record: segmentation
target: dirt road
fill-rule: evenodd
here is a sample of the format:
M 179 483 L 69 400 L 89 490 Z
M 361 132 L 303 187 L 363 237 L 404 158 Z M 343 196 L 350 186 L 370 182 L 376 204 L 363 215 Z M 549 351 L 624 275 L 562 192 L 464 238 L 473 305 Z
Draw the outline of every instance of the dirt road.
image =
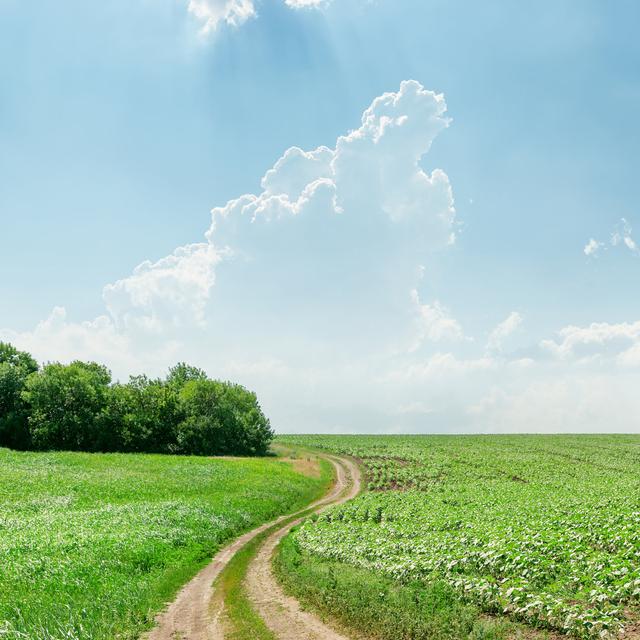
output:
M 256 610 L 279 640 L 347 640 L 344 636 L 337 633 L 312 614 L 301 610 L 297 601 L 284 593 L 275 579 L 271 567 L 271 556 L 278 543 L 302 518 L 291 521 L 292 513 L 262 525 L 245 534 L 220 551 L 207 566 L 182 588 L 173 602 L 157 618 L 157 626 L 142 637 L 146 640 L 224 640 L 224 633 L 219 620 L 224 604 L 216 595 L 213 582 L 237 551 L 261 533 L 287 519 L 287 523 L 270 534 L 262 544 L 256 556 L 251 562 L 246 579 L 246 590 Z M 306 514 L 309 508 L 320 511 L 330 505 L 341 503 L 354 497 L 360 490 L 361 478 L 358 466 L 349 459 L 325 455 L 336 469 L 336 481 L 329 492 L 321 499 L 299 512 Z
M 285 594 L 273 574 L 271 559 L 274 551 L 281 539 L 295 526 L 301 522 L 301 518 L 283 526 L 269 535 L 251 564 L 247 573 L 245 584 L 249 598 L 262 619 L 279 640 L 348 640 L 348 638 L 329 627 L 314 614 L 302 610 L 297 600 Z M 357 465 L 348 459 L 339 459 L 331 460 L 336 466 L 338 477 L 330 504 L 337 504 L 355 497 L 360 489 L 360 474 Z

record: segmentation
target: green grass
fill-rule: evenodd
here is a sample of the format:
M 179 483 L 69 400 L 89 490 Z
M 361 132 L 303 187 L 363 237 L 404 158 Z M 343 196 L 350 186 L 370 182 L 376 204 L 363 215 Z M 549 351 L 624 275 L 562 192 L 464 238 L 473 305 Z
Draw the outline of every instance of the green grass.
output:
M 307 521 L 293 536 L 300 563 L 294 574 L 294 562 L 282 563 L 282 573 L 297 576 L 287 582 L 314 585 L 316 603 L 327 602 L 331 592 L 341 601 L 322 606 L 349 611 L 350 622 L 360 629 L 370 624 L 371 599 L 348 582 L 354 571 L 363 571 L 402 590 L 418 585 L 428 593 L 444 584 L 458 604 L 450 604 L 452 610 L 463 612 L 458 605 L 470 605 L 490 616 L 506 616 L 534 627 L 584 638 L 615 637 L 636 615 L 640 602 L 640 436 L 521 436 L 305 436 L 280 438 L 289 445 L 316 446 L 332 452 L 352 455 L 362 461 L 368 490 L 349 503 L 332 508 L 318 518 Z M 381 607 L 392 626 L 412 611 L 409 598 L 397 596 L 394 606 Z M 341 588 L 330 590 L 321 567 L 330 568 Z M 318 573 L 306 580 L 302 567 Z M 397 639 L 438 635 L 414 636 L 408 632 Z M 362 577 L 364 585 L 374 579 Z
M 273 459 L 217 459 L 146 455 L 61 453 L 20 453 L 0 449 L 0 636 L 10 639 L 25 638 L 51 640 L 135 638 L 152 620 L 156 612 L 225 542 L 257 524 L 305 505 L 322 490 L 322 478 L 311 478 L 295 472 L 289 464 Z

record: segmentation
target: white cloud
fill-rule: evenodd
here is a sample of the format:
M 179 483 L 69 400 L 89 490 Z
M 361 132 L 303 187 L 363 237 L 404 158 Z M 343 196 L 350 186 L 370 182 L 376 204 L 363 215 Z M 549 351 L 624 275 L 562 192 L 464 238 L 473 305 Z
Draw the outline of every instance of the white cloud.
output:
M 522 323 L 522 316 L 517 312 L 513 310 L 505 320 L 496 326 L 494 330 L 490 334 L 487 343 L 487 350 L 494 352 L 501 352 L 503 347 L 503 342 L 517 330 Z
M 66 362 L 78 359 L 108 364 L 116 376 L 125 379 L 130 373 L 138 373 L 144 370 L 148 373 L 159 373 L 164 370 L 166 362 L 176 357 L 177 345 L 171 341 L 164 341 L 150 349 L 148 342 L 141 343 L 117 329 L 110 317 L 101 316 L 92 321 L 80 322 L 68 321 L 66 309 L 56 306 L 47 318 L 36 325 L 32 331 L 23 331 L 0 330 L 0 340 L 11 342 L 17 347 L 33 353 L 41 362 L 54 361 L 62 361 Z
M 600 250 L 604 245 L 603 243 L 599 242 L 592 238 L 591 238 L 585 246 L 583 250 L 585 255 L 593 257 L 597 256 Z
M 632 228 L 629 223 L 625 218 L 622 217 L 611 236 L 611 245 L 615 247 L 620 245 L 624 246 L 634 253 L 639 253 L 640 251 L 632 236 Z
M 15 344 L 20 348 L 37 352 L 42 359 L 51 360 L 59 358 L 61 353 L 65 353 L 70 360 L 79 354 L 96 353 L 96 358 L 101 355 L 108 357 L 115 351 L 121 351 L 126 342 L 126 338 L 117 332 L 110 318 L 106 316 L 100 316 L 93 321 L 74 324 L 67 321 L 67 311 L 62 307 L 55 307 L 46 319 L 37 324 L 34 330 L 30 332 L 2 331 L 2 338 Z
M 387 93 L 375 99 L 370 107 L 363 114 L 361 127 L 338 139 L 333 165 L 336 180 L 338 205 L 346 209 L 351 204 L 361 205 L 373 204 L 382 209 L 393 221 L 407 220 L 429 212 L 430 224 L 438 224 L 450 234 L 454 218 L 453 198 L 448 178 L 445 173 L 437 169 L 429 175 L 419 167 L 419 160 L 429 151 L 434 138 L 451 123 L 446 116 L 446 103 L 443 96 L 424 89 L 417 81 L 403 81 L 398 93 Z
M 424 342 L 457 341 L 464 339 L 464 333 L 458 321 L 451 317 L 447 309 L 436 300 L 433 304 L 422 304 L 417 290 L 413 289 L 411 293 L 411 299 L 415 309 L 416 317 L 416 328 L 414 340 L 409 349 L 409 353 L 419 349 Z
M 609 240 L 610 247 L 623 247 L 629 250 L 635 255 L 640 255 L 640 248 L 634 239 L 632 235 L 633 230 L 626 218 L 621 218 L 619 222 L 615 226 Z M 582 251 L 589 257 L 596 257 L 603 248 L 606 250 L 606 244 L 591 238 Z
M 177 248 L 172 254 L 153 263 L 147 260 L 136 267 L 132 275 L 105 286 L 102 297 L 117 327 L 123 329 L 134 328 L 158 332 L 168 328 L 180 328 L 204 324 L 205 307 L 215 280 L 214 269 L 224 255 L 224 251 L 216 251 L 209 243 L 197 243 Z
M 573 359 L 584 362 L 614 360 L 621 364 L 629 365 L 640 364 L 640 320 L 632 323 L 609 324 L 605 322 L 592 324 L 582 327 L 571 325 L 561 329 L 558 333 L 559 340 L 543 340 L 541 346 L 555 357 L 562 360 L 569 360 Z
M 236 28 L 257 15 L 255 0 L 189 0 L 187 9 L 202 25 L 201 32 L 206 35 L 215 31 L 222 22 Z M 332 0 L 284 0 L 284 4 L 293 9 L 320 8 L 329 5 Z
M 319 180 L 333 180 L 333 174 L 331 164 L 334 158 L 334 151 L 324 145 L 312 151 L 306 152 L 297 147 L 290 147 L 276 163 L 273 168 L 267 171 L 261 182 L 261 186 L 266 194 L 273 195 L 286 194 L 290 200 L 298 200 L 308 186 Z
M 445 116 L 446 104 L 443 96 L 424 89 L 417 81 L 402 81 L 399 92 L 383 94 L 363 113 L 361 126 L 347 135 L 338 138 L 335 149 L 324 147 L 308 152 L 295 147 L 290 148 L 264 176 L 261 183 L 264 192 L 258 195 L 247 195 L 212 210 L 213 224 L 208 234 L 209 241 L 216 242 L 218 222 L 236 216 L 245 217 L 250 223 L 298 214 L 310 207 L 332 213 L 348 212 L 351 217 L 366 217 L 366 223 L 373 226 L 379 213 L 384 213 L 394 222 L 404 221 L 413 225 L 413 232 L 420 235 L 414 240 L 423 241 L 428 233 L 430 243 L 448 241 L 453 230 L 455 214 L 452 191 L 447 175 L 439 168 L 428 174 L 421 169 L 418 162 L 429 150 L 434 139 L 451 121 Z
M 453 195 L 447 175 L 439 169 L 426 173 L 420 163 L 436 136 L 449 125 L 444 98 L 409 80 L 399 90 L 376 98 L 364 113 L 358 127 L 332 144 L 308 151 L 292 146 L 265 174 L 256 193 L 243 195 L 214 208 L 204 241 L 183 246 L 158 261 L 144 261 L 130 275 L 104 287 L 105 313 L 91 322 L 71 322 L 61 307 L 30 331 L 0 331 L 0 337 L 32 352 L 40 360 L 92 359 L 107 363 L 119 378 L 145 370 L 155 376 L 179 359 L 193 362 L 215 376 L 233 379 L 255 389 L 277 429 L 290 431 L 355 430 L 598 430 L 609 428 L 608 415 L 619 430 L 628 429 L 640 409 L 637 393 L 640 362 L 640 322 L 566 327 L 527 357 L 510 358 L 505 347 L 523 322 L 515 310 L 491 331 L 485 347 L 465 336 L 460 323 L 439 300 L 422 303 L 417 289 L 436 248 L 445 248 L 456 229 Z M 625 222 L 611 242 L 635 250 L 630 228 Z M 619 375 L 625 388 L 614 388 Z
M 105 361 L 115 360 L 134 343 L 138 354 L 148 349 L 150 363 L 163 340 L 181 343 L 185 359 L 192 352 L 199 358 L 206 342 L 211 366 L 222 367 L 224 362 L 268 362 L 299 358 L 298 354 L 336 363 L 336 356 L 348 361 L 356 353 L 385 352 L 410 331 L 416 315 L 405 296 L 419 281 L 418 267 L 433 248 L 446 246 L 453 229 L 455 215 L 451 185 L 441 169 L 427 175 L 418 164 L 437 134 L 448 126 L 444 97 L 424 89 L 417 81 L 405 81 L 397 92 L 381 95 L 365 110 L 359 128 L 337 139 L 334 148 L 324 146 L 311 151 L 290 147 L 264 176 L 258 194 L 246 194 L 212 210 L 212 221 L 204 242 L 189 244 L 154 262 L 146 260 L 128 276 L 104 287 L 103 294 L 107 315 L 95 323 L 52 325 L 46 350 L 38 340 L 33 341 L 36 357 L 68 358 L 69 353 L 62 341 L 56 357 L 55 326 L 65 335 L 74 331 L 105 343 Z M 425 337 L 438 338 L 455 337 L 461 331 L 439 303 L 422 307 L 415 301 Z
M 222 21 L 232 26 L 239 26 L 256 15 L 256 12 L 253 0 L 189 0 L 188 7 L 188 11 L 198 19 L 202 24 L 202 33 L 207 34 L 215 30 Z
M 32 353 L 41 361 L 70 361 L 75 359 L 92 360 L 107 364 L 117 378 L 124 379 L 131 374 L 144 371 L 152 375 L 159 375 L 185 352 L 185 332 L 205 327 L 205 309 L 215 278 L 214 268 L 226 254 L 216 250 L 208 243 L 200 243 L 178 248 L 170 255 L 154 263 L 146 261 L 139 265 L 130 276 L 104 287 L 103 296 L 108 313 L 89 321 L 79 322 L 68 321 L 66 308 L 56 307 L 49 316 L 30 331 L 0 330 L 0 338 Z
M 640 340 L 635 340 L 631 347 L 623 351 L 617 356 L 616 361 L 618 364 L 629 368 L 640 367 Z
M 362 116 L 361 127 L 338 139 L 334 148 L 324 146 L 308 152 L 296 147 L 289 148 L 261 180 L 262 191 L 257 194 L 246 194 L 212 210 L 212 224 L 205 237 L 217 249 L 228 248 L 233 252 L 234 289 L 227 289 L 221 279 L 216 285 L 216 308 L 235 308 L 239 313 L 244 301 L 239 291 L 273 292 L 270 303 L 280 299 L 278 324 L 283 332 L 322 336 L 325 344 L 336 343 L 350 334 L 350 348 L 377 339 L 377 349 L 409 328 L 416 318 L 404 292 L 414 289 L 419 278 L 417 267 L 434 247 L 446 247 L 454 230 L 455 210 L 450 182 L 442 170 L 426 174 L 418 164 L 437 134 L 448 126 L 444 97 L 424 89 L 417 81 L 405 81 L 397 93 L 388 93 L 374 100 Z M 456 331 L 455 323 L 442 318 L 426 334 L 450 336 Z M 430 308 L 424 307 L 422 325 L 429 322 Z M 444 308 L 434 304 L 433 314 L 442 316 Z
M 92 359 L 107 363 L 118 377 L 144 370 L 155 376 L 179 359 L 189 361 L 216 376 L 233 379 L 255 389 L 277 429 L 290 431 L 355 430 L 602 430 L 613 424 L 620 430 L 628 429 L 640 409 L 637 391 L 640 362 L 640 322 L 566 327 L 527 357 L 510 357 L 505 346 L 523 322 L 515 310 L 490 332 L 485 346 L 466 337 L 459 322 L 439 300 L 422 303 L 417 289 L 436 248 L 446 247 L 456 228 L 453 194 L 447 175 L 439 169 L 426 173 L 420 164 L 436 136 L 449 126 L 444 98 L 409 80 L 397 92 L 381 95 L 365 111 L 357 128 L 329 145 L 308 151 L 291 146 L 263 177 L 258 190 L 214 207 L 204 241 L 183 246 L 158 261 L 144 261 L 130 275 L 104 287 L 105 313 L 91 322 L 71 322 L 61 307 L 30 331 L 0 331 L 0 337 L 32 352 L 40 360 Z M 610 241 L 634 251 L 635 243 L 626 220 Z M 614 372 L 622 377 L 624 388 L 617 390 Z M 221 12 L 217 20 L 237 19 Z

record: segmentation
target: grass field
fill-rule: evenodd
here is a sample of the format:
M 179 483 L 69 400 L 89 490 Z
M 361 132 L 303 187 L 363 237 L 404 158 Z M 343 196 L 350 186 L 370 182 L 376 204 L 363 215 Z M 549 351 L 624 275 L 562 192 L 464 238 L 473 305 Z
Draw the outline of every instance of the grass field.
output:
M 582 637 L 608 637 L 625 629 L 633 637 L 639 632 L 640 580 L 640 436 L 303 436 L 281 438 L 282 442 L 315 446 L 361 459 L 369 488 L 353 502 L 334 508 L 305 524 L 284 544 L 276 565 L 289 589 L 308 603 L 337 614 L 344 622 L 380 638 L 453 638 L 505 636 L 499 621 L 507 619 L 542 629 Z
M 218 459 L 147 455 L 60 453 L 18 453 L 0 449 L 0 638 L 55 640 L 134 638 L 150 623 L 156 611 L 225 541 L 263 521 L 302 506 L 322 492 L 327 478 L 315 478 L 296 472 L 290 464 L 274 459 Z

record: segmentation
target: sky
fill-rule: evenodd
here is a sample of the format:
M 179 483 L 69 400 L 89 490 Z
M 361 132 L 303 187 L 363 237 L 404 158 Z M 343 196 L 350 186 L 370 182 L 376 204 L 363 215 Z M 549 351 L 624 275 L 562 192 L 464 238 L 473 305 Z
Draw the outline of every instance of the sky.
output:
M 504 432 L 640 432 L 640 206 L 640 123 L 640 42 L 636 35 L 640 6 L 633 0 L 542 0 L 531 5 L 509 0 L 157 0 L 111 0 L 105 3 L 0 0 L 0 338 L 33 353 L 40 361 L 96 360 L 107 364 L 119 381 L 139 372 L 162 376 L 175 361 L 186 361 L 255 390 L 277 432 L 499 433 Z

